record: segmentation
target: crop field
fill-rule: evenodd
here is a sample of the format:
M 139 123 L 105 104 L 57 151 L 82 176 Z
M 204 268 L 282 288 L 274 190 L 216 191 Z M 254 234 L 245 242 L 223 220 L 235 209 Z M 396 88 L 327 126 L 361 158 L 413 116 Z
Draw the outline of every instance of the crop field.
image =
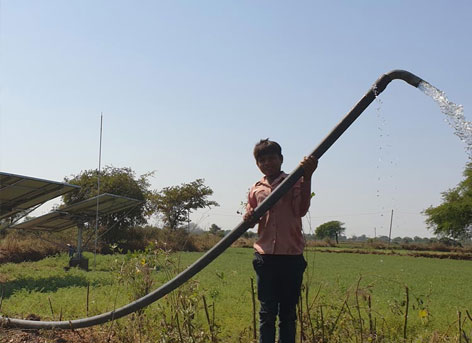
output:
M 335 253 L 310 250 L 305 253 L 308 262 L 299 313 L 303 342 L 356 342 L 369 341 L 392 342 L 405 340 L 415 342 L 458 342 L 460 337 L 466 343 L 472 336 L 472 291 L 472 261 L 468 261 L 368 254 Z M 149 251 L 141 254 L 97 256 L 95 269 L 93 256 L 89 254 L 91 271 L 87 272 L 73 268 L 67 272 L 63 268 L 69 259 L 64 255 L 46 258 L 40 261 L 15 264 L 8 263 L 0 266 L 1 298 L 0 312 L 5 316 L 24 318 L 33 314 L 44 320 L 68 320 L 99 314 L 122 306 L 156 288 L 199 257 L 203 253 L 186 253 L 170 254 Z M 132 336 L 141 335 L 165 342 L 160 333 L 142 329 L 129 329 L 142 315 L 153 330 L 165 330 L 170 343 L 174 334 L 182 340 L 183 332 L 195 336 L 188 342 L 251 342 L 253 338 L 253 310 L 251 279 L 255 277 L 252 267 L 252 248 L 230 248 L 187 284 L 147 308 L 140 314 L 119 320 L 114 324 L 115 337 L 119 337 L 118 341 L 133 341 Z

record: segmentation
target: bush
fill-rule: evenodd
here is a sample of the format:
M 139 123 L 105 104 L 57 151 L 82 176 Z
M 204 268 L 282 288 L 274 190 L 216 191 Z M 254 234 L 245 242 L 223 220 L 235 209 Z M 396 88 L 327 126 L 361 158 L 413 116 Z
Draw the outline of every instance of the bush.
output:
M 47 256 L 55 255 L 65 251 L 65 246 L 42 240 L 30 233 L 18 231 L 10 231 L 0 242 L 0 263 L 5 263 L 9 262 L 18 263 L 26 261 L 37 261 L 42 259 Z
M 171 230 L 167 229 L 161 229 L 151 226 L 135 227 L 128 229 L 128 235 L 126 240 L 122 240 L 112 246 L 104 242 L 99 241 L 98 252 L 102 254 L 110 254 L 116 249 L 123 252 L 144 251 L 151 243 L 157 247 L 169 251 L 206 251 L 215 245 L 222 237 L 207 232 L 197 233 L 189 233 L 184 229 Z M 13 262 L 17 263 L 27 261 L 37 261 L 49 256 L 67 252 L 68 250 L 66 243 L 76 246 L 77 229 L 72 229 L 57 233 L 43 233 L 41 238 L 32 233 L 20 231 L 9 231 L 0 242 L 0 263 Z M 94 251 L 94 237 L 92 236 L 88 241 L 87 245 L 83 247 L 84 251 Z
M 383 250 L 389 249 L 389 247 L 388 243 L 383 242 L 375 239 L 369 239 L 367 244 L 369 248 Z
M 309 247 L 332 247 L 337 245 L 335 243 L 334 246 L 332 241 L 328 239 L 329 240 L 311 240 L 306 242 L 306 246 Z
M 247 238 L 243 236 L 236 240 L 232 245 L 232 247 L 251 248 L 252 248 L 256 240 L 255 238 Z

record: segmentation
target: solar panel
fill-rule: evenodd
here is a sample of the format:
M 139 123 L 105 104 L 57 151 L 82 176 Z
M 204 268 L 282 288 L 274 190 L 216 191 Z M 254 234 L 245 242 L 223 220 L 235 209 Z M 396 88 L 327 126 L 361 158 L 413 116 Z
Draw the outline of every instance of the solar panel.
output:
M 79 186 L 47 180 L 46 180 L 8 173 L 0 172 L 0 220 L 25 211 L 71 191 L 80 188 Z
M 48 231 L 60 231 L 76 226 L 77 222 L 73 220 L 71 216 L 66 213 L 55 211 L 24 222 L 8 227 L 11 229 L 23 229 L 27 230 Z
M 98 199 L 98 211 L 99 215 L 106 215 L 135 207 L 141 203 L 141 201 L 127 197 L 109 194 L 105 193 L 95 197 L 76 203 L 36 218 L 11 226 L 12 229 L 38 230 L 51 231 L 60 231 L 75 226 L 79 223 L 84 223 L 95 219 L 97 208 L 97 197 Z

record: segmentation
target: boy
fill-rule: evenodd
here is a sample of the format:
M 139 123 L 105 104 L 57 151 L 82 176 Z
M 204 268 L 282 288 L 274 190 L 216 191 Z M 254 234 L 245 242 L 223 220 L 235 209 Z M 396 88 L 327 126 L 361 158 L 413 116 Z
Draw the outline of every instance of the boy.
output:
M 257 276 L 258 296 L 260 303 L 260 343 L 275 343 L 275 322 L 278 314 L 279 320 L 279 343 L 294 343 L 296 331 L 296 310 L 304 271 L 307 266 L 303 253 L 305 243 L 302 233 L 302 226 L 301 219 L 307 212 L 310 206 L 311 190 L 311 177 L 317 166 L 317 160 L 311 156 L 305 159 L 300 163 L 304 170 L 304 176 L 258 221 L 258 239 L 254 245 L 255 253 L 253 264 Z M 254 152 L 257 166 L 265 176 L 251 188 L 248 195 L 248 201 L 244 220 L 251 222 L 254 209 L 288 176 L 281 169 L 283 157 L 280 145 L 266 138 L 255 145 Z

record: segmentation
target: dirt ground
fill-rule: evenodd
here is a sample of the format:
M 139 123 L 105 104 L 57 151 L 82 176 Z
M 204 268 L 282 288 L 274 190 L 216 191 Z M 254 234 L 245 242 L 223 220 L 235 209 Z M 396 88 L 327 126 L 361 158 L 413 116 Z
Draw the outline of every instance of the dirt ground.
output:
M 117 343 L 117 341 L 114 337 L 109 335 L 109 333 L 95 329 L 65 330 L 20 330 L 0 328 L 0 343 Z

